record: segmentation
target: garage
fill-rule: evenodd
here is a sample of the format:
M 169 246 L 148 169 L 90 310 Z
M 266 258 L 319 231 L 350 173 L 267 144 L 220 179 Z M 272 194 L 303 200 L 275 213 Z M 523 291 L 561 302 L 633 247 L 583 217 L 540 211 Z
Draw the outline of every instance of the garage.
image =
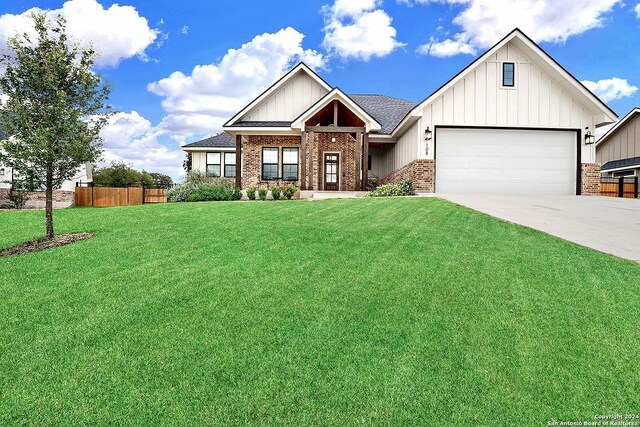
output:
M 435 185 L 436 191 L 442 193 L 528 194 L 545 195 L 576 195 L 577 168 L 578 160 L 576 130 L 537 130 L 454 128 L 436 128 L 435 137 L 436 174 Z

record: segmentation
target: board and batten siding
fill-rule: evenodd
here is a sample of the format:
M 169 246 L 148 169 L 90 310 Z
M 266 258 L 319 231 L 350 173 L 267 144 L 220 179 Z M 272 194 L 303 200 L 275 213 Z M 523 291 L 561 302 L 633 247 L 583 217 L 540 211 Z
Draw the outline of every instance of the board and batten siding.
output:
M 557 128 L 582 129 L 588 127 L 595 132 L 594 115 L 585 108 L 563 88 L 563 81 L 557 81 L 531 60 L 510 42 L 484 61 L 466 72 L 463 78 L 423 108 L 422 117 L 398 139 L 398 153 L 388 153 L 385 159 L 385 171 L 393 171 L 418 158 L 434 159 L 434 139 L 428 142 L 424 141 L 424 132 L 427 126 L 432 130 L 439 125 L 505 127 Z M 515 87 L 502 87 L 502 65 L 505 61 L 515 63 Z M 583 163 L 595 162 L 595 146 L 582 144 L 581 158 Z M 407 145 L 413 148 L 413 153 L 407 153 Z M 425 150 L 427 142 L 430 146 Z M 407 143 L 407 137 L 411 142 Z
M 605 143 L 597 148 L 596 157 L 596 161 L 603 165 L 609 161 L 620 160 L 636 157 L 640 157 L 640 113 L 626 123 L 613 134 L 609 138 Z
M 299 73 L 277 90 L 253 108 L 239 120 L 242 121 L 292 121 L 298 117 L 329 92 L 305 73 Z

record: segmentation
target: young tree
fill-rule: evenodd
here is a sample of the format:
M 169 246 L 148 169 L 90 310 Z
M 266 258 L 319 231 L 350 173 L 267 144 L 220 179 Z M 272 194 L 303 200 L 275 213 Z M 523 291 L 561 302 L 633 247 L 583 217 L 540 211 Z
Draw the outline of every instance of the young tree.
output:
M 18 35 L 8 40 L 8 52 L 0 60 L 0 68 L 6 69 L 0 77 L 0 92 L 8 97 L 0 113 L 0 126 L 9 137 L 3 144 L 3 150 L 0 154 L 0 162 L 16 170 L 32 174 L 36 185 L 46 188 L 46 236 L 50 239 L 54 237 L 52 193 L 54 189 L 59 189 L 64 181 L 72 178 L 81 165 L 98 160 L 103 152 L 99 132 L 106 123 L 110 109 L 106 104 L 110 89 L 92 69 L 97 55 L 93 49 L 82 49 L 77 42 L 69 40 L 66 34 L 66 22 L 61 16 L 50 22 L 44 13 L 33 13 L 32 17 L 38 40 L 32 40 L 28 34 Z

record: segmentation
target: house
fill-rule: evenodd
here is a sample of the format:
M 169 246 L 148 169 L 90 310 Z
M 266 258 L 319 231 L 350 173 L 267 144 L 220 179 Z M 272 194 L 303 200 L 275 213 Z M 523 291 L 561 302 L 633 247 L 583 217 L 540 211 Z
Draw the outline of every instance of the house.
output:
M 302 62 L 229 120 L 223 127 L 224 133 L 184 146 L 184 150 L 192 154 L 194 168 L 210 175 L 234 178 L 240 187 L 264 183 L 291 182 L 307 191 L 354 191 L 366 189 L 368 180 L 375 175 L 384 183 L 410 179 L 418 192 L 544 194 L 598 194 L 600 170 L 591 136 L 596 128 L 615 122 L 618 116 L 605 104 L 521 31 L 515 29 L 467 67 L 422 101 L 415 103 L 381 95 L 349 95 L 338 87 L 333 87 Z
M 602 165 L 601 171 L 603 176 L 615 177 L 636 176 L 640 176 L 640 108 L 635 108 L 616 124 L 604 135 L 600 138 L 596 144 L 596 161 Z
M 30 208 L 39 208 L 44 207 L 45 193 L 39 188 L 29 188 L 28 180 L 25 180 L 24 174 L 17 173 L 9 167 L 0 164 L 0 207 L 10 204 L 8 201 L 9 190 L 13 187 L 15 181 L 20 181 L 25 184 L 28 191 L 28 200 L 26 206 Z M 73 205 L 74 199 L 76 182 L 80 181 L 87 182 L 92 180 L 93 165 L 90 162 L 80 167 L 73 178 L 64 182 L 60 189 L 53 191 L 54 207 L 67 207 Z M 1 142 L 4 138 L 4 134 L 0 131 L 0 150 L 1 148 Z

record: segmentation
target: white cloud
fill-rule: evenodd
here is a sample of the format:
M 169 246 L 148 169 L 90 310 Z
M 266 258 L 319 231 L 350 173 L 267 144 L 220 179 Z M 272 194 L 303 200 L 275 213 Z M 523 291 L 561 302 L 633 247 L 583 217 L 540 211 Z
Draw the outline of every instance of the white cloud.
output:
M 103 165 L 107 165 L 114 161 L 123 161 L 137 169 L 144 169 L 150 172 L 161 172 L 176 178 L 182 174 L 182 162 L 185 154 L 176 146 L 173 150 L 159 142 L 159 138 L 167 133 L 163 130 L 152 126 L 150 122 L 134 110 L 129 113 L 120 112 L 111 116 L 108 123 L 101 131 L 101 136 L 104 141 L 104 160 Z
M 637 4 L 634 10 L 635 10 L 636 15 L 640 20 L 640 3 L 638 4 Z
M 392 18 L 383 10 L 378 8 L 382 2 L 378 0 L 336 0 L 332 6 L 326 5 L 322 8 L 325 15 L 325 21 L 323 46 L 330 52 L 337 54 L 344 59 L 351 58 L 367 61 L 373 57 L 383 57 L 388 55 L 396 49 L 405 45 L 396 40 L 397 31 L 392 25 Z
M 83 47 L 87 47 L 91 44 L 99 53 L 99 57 L 96 62 L 97 66 L 103 66 L 116 67 L 122 60 L 137 56 L 145 60 L 145 49 L 155 41 L 159 32 L 150 28 L 146 19 L 140 15 L 134 7 L 115 4 L 106 9 L 95 0 L 68 0 L 63 4 L 62 8 L 46 11 L 50 18 L 61 14 L 67 21 L 68 34 L 79 41 Z M 30 16 L 31 12 L 42 12 L 42 9 L 34 8 L 18 15 L 6 14 L 0 16 L 0 53 L 6 52 L 6 45 L 7 39 L 19 33 L 35 34 Z
M 182 27 L 181 34 L 186 35 L 190 34 L 189 33 L 189 26 L 186 26 L 186 25 Z
M 600 80 L 596 82 L 586 80 L 582 82 L 585 86 L 605 102 L 606 102 L 632 96 L 639 88 L 630 84 L 626 81 L 628 80 L 614 77 L 614 78 L 604 80 Z
M 220 131 L 222 124 L 281 76 L 296 62 L 301 60 L 314 69 L 323 67 L 325 59 L 321 54 L 313 50 L 305 50 L 302 46 L 304 35 L 290 27 L 274 33 L 266 33 L 258 36 L 238 49 L 230 49 L 218 63 L 195 66 L 190 75 L 178 71 L 163 79 L 148 85 L 148 90 L 157 95 L 163 97 L 162 106 L 168 114 L 158 127 L 171 134 L 173 138 L 180 140 L 192 135 L 204 133 L 209 134 Z
M 429 55 L 442 58 L 453 56 L 459 54 L 465 54 L 476 55 L 477 51 L 469 42 L 464 34 L 456 34 L 453 39 L 447 39 L 443 41 L 440 41 L 432 37 L 429 43 L 419 46 L 417 50 L 419 54 Z
M 410 3 L 443 3 L 461 6 L 463 10 L 453 19 L 453 23 L 462 29 L 452 38 L 439 43 L 433 53 L 437 53 L 444 49 L 449 55 L 459 53 L 470 53 L 474 50 L 490 47 L 510 31 L 517 27 L 538 42 L 564 43 L 569 37 L 581 34 L 588 30 L 603 26 L 604 15 L 622 0 L 562 0 L 550 1 L 528 0 L 415 0 Z M 409 0 L 401 0 L 407 4 Z M 460 44 L 460 40 L 468 41 Z

